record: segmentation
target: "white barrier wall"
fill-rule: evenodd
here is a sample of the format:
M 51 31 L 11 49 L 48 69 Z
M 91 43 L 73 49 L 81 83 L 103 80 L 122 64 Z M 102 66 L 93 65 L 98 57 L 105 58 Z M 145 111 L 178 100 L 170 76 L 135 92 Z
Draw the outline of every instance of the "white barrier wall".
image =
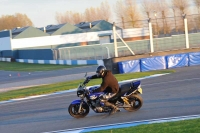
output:
M 143 36 L 149 36 L 150 35 L 149 30 L 148 28 L 136 28 L 132 29 L 124 29 L 123 32 L 123 36 L 121 37 L 126 38 L 136 37 Z M 118 32 L 119 35 L 120 33 L 120 31 L 116 31 Z
M 9 62 L 11 62 L 11 58 L 1 58 L 0 56 L 0 61 Z
M 39 37 L 30 38 L 14 39 L 11 40 L 13 49 L 23 48 L 28 47 L 47 46 L 52 45 L 64 44 L 71 43 L 86 42 L 95 41 L 99 41 L 99 37 L 98 34 L 110 33 L 112 31 L 103 31 L 99 32 L 95 32 L 81 33 L 76 34 L 60 35 L 51 36 Z
M 46 46 L 63 44 L 74 43 L 88 42 L 95 41 L 99 41 L 99 35 L 102 34 L 108 34 L 106 33 L 112 34 L 112 30 L 108 31 L 92 32 L 83 33 L 71 34 L 63 35 L 59 35 L 40 37 L 25 38 L 17 39 L 11 39 L 10 41 L 10 37 L 0 38 L 0 50 L 10 50 L 22 48 L 31 47 L 35 47 Z M 149 35 L 149 31 L 148 29 L 140 28 L 135 28 L 133 29 L 117 30 L 118 34 L 123 38 L 127 38 L 141 36 L 147 36 Z M 113 36 L 110 37 L 113 39 Z
M 11 44 L 11 40 L 10 37 L 2 37 L 4 38 L 0 38 L 0 51 L 7 50 L 12 50 Z

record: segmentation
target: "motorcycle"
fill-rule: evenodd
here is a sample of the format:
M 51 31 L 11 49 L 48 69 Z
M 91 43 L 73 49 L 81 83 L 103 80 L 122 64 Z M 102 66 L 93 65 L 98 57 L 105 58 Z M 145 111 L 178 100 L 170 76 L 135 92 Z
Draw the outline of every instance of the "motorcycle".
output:
M 81 99 L 72 101 L 68 108 L 68 111 L 71 116 L 75 118 L 82 118 L 88 115 L 90 108 L 95 112 L 98 113 L 108 113 L 111 111 L 111 107 L 109 107 L 105 106 L 103 102 L 101 102 L 101 99 L 109 92 L 105 91 L 96 93 L 93 93 L 94 90 L 98 88 L 98 86 L 93 86 L 88 88 L 90 89 L 87 89 L 87 84 L 90 80 L 85 79 L 85 81 L 79 84 L 77 90 L 77 96 Z M 117 93 L 117 98 L 113 101 L 109 101 L 119 108 L 123 108 L 128 111 L 131 112 L 139 110 L 142 106 L 143 104 L 143 100 L 140 94 L 142 94 L 141 81 L 134 81 L 136 82 L 130 81 L 132 82 L 125 83 L 121 85 L 120 86 L 120 90 L 118 94 Z

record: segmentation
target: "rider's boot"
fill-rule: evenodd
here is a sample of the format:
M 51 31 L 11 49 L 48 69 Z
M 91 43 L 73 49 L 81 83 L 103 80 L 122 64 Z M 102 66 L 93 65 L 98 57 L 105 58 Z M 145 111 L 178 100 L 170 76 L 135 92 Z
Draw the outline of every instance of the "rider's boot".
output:
M 111 115 L 115 113 L 120 111 L 118 108 L 118 107 L 111 103 L 107 101 L 107 102 L 104 103 L 105 105 L 111 107 L 112 108 L 110 112 L 109 111 L 109 115 Z

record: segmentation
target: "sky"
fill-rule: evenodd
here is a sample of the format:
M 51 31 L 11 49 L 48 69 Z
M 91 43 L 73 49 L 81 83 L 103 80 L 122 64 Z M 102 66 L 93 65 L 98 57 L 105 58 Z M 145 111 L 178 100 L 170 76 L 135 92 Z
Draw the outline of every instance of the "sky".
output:
M 26 14 L 31 20 L 33 23 L 35 27 L 43 27 L 52 24 L 57 24 L 55 17 L 56 12 L 63 13 L 67 11 L 72 11 L 77 12 L 84 13 L 85 9 L 88 8 L 92 7 L 96 7 L 100 6 L 101 2 L 105 2 L 105 0 L 0 0 L 0 17 L 3 15 L 13 15 L 16 13 Z M 107 0 L 110 5 L 111 9 L 115 5 L 117 0 Z
M 48 25 L 55 24 L 57 24 L 55 17 L 57 11 L 59 13 L 64 13 L 67 11 L 71 11 L 75 12 L 84 13 L 84 12 L 86 8 L 95 7 L 99 7 L 101 3 L 107 1 L 105 0 L 0 0 L 0 17 L 3 15 L 13 15 L 16 13 L 26 14 L 31 20 L 33 23 L 35 27 L 44 27 Z M 114 13 L 112 14 L 115 15 L 113 9 L 113 8 L 118 0 L 107 0 L 112 10 L 110 10 Z M 141 0 L 137 0 L 137 4 L 141 4 Z M 151 0 L 149 1 L 153 1 L 155 0 Z M 116 18 L 111 18 L 114 19 Z

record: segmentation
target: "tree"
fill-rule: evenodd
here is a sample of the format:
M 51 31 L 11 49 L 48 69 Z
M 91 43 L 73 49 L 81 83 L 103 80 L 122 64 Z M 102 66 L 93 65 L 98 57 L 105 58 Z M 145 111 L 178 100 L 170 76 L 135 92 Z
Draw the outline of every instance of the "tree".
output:
M 187 14 L 188 13 L 189 14 L 190 13 L 188 7 L 189 9 L 190 3 L 190 1 L 186 0 L 172 0 L 171 3 L 171 7 L 175 8 L 175 9 L 180 16 L 184 15 L 182 14 Z
M 84 15 L 85 13 L 85 20 L 89 22 L 99 20 L 111 21 L 111 15 L 112 17 L 111 12 L 111 10 L 109 5 L 107 1 L 103 2 L 102 2 L 100 6 L 95 8 L 93 7 L 88 8 L 86 9 Z
M 128 23 L 128 26 L 134 27 L 138 27 L 137 24 L 137 20 L 141 19 L 140 18 L 140 15 L 137 9 L 137 7 L 136 0 L 124 0 L 124 2 L 120 1 L 117 1 L 115 7 L 115 11 L 117 18 L 121 20 L 124 26 L 124 21 L 125 21 L 127 25 Z
M 111 21 L 112 17 L 111 18 L 112 15 L 110 7 L 107 1 L 103 2 L 102 2 L 100 6 L 100 10 L 97 11 L 100 13 L 101 20 L 102 19 L 106 21 Z
M 190 14 L 190 10 L 189 9 L 190 5 L 190 1 L 186 0 L 172 0 L 171 3 L 170 7 L 173 9 L 174 14 L 176 21 L 175 19 L 175 23 L 177 21 L 178 24 L 175 29 L 177 30 L 175 31 L 182 31 L 183 33 L 184 29 L 184 21 L 182 17 L 184 14 Z M 178 18 L 180 19 L 176 19 L 176 15 L 180 16 Z
M 141 4 L 143 12 L 145 13 L 148 18 L 150 18 L 150 14 L 154 9 L 154 5 L 155 5 L 152 1 L 146 0 L 142 0 L 142 3 Z
M 0 30 L 8 29 L 12 29 L 18 27 L 19 27 L 33 26 L 33 24 L 31 20 L 30 20 L 26 14 L 17 13 L 13 15 L 2 15 L 0 19 Z
M 21 27 L 29 26 L 33 26 L 33 25 L 32 21 L 28 18 L 26 14 L 15 13 L 17 14 L 15 14 L 16 22 L 18 22 L 18 25 Z
M 198 12 L 199 15 L 200 13 L 200 0 L 194 0 L 194 3 L 197 8 Z
M 60 13 L 56 12 L 55 18 L 58 23 L 60 24 L 68 22 L 70 23 L 71 20 L 70 17 L 68 10 L 65 14 Z
M 154 8 L 157 12 L 157 16 L 161 18 L 168 16 L 169 12 L 169 8 L 170 9 L 166 1 L 167 0 L 156 0 L 155 5 L 157 6 L 154 6 Z
M 200 0 L 194 0 L 194 3 L 197 9 L 199 15 L 194 19 L 198 29 L 200 28 L 200 15 L 199 17 L 200 13 Z
M 100 15 L 99 17 L 98 12 L 99 9 L 98 8 L 90 7 L 89 9 L 88 7 L 85 11 L 84 16 L 85 16 L 85 20 L 89 22 L 97 20 L 99 20 Z
M 126 4 L 126 10 L 125 14 L 126 14 L 125 20 L 127 21 L 131 21 L 129 22 L 131 23 L 133 27 L 135 27 L 137 23 L 136 21 L 140 19 L 141 16 L 140 16 L 138 11 L 137 8 L 136 0 L 125 0 Z
M 116 18 L 122 23 L 122 27 L 125 28 L 124 20 L 125 14 L 124 15 L 125 10 L 125 6 L 123 2 L 121 1 L 123 0 L 119 0 L 118 2 L 117 0 L 115 7 L 114 5 L 114 9 L 116 16 Z
M 84 17 L 83 14 L 79 13 L 73 13 L 72 16 L 73 20 L 72 18 L 73 22 L 73 24 L 76 24 L 81 22 L 84 21 Z
M 162 27 L 164 34 L 169 33 L 170 30 L 167 23 L 166 16 L 170 15 L 169 14 L 169 9 L 170 9 L 166 1 L 167 0 L 156 0 L 156 4 L 154 5 L 157 5 L 153 8 L 156 10 L 157 14 L 156 14 L 158 18 L 162 18 L 162 20 L 161 20 L 162 22 L 159 22 L 159 24 L 160 26 L 158 27 Z
M 59 13 L 57 12 L 55 17 L 56 21 L 60 24 L 65 23 L 76 24 L 81 22 L 84 21 L 84 17 L 83 14 L 77 12 L 67 11 L 66 12 L 62 14 L 63 13 Z
M 86 8 L 84 13 L 74 12 L 70 11 L 66 11 L 64 14 L 60 13 L 57 12 L 55 18 L 56 20 L 59 24 L 64 23 L 68 23 L 75 24 L 86 21 L 91 22 L 91 21 L 102 20 L 110 21 L 111 19 L 111 10 L 109 5 L 107 1 L 104 2 L 103 1 L 99 7 L 94 7 Z

